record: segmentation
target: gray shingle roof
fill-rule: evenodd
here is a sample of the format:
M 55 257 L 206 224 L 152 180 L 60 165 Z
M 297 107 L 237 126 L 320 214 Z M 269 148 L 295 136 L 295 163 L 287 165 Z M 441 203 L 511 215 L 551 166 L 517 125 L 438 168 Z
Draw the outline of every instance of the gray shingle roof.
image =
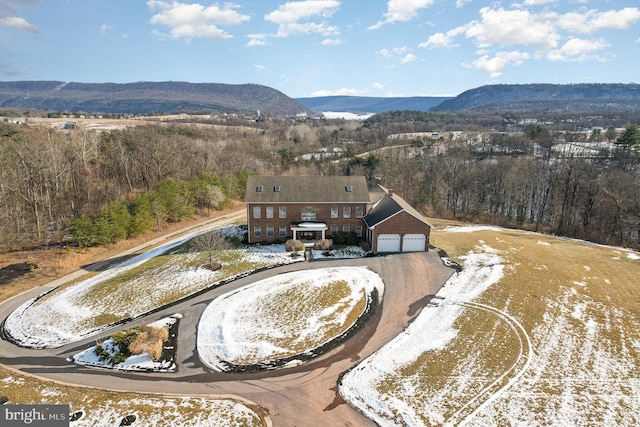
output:
M 245 202 L 251 203 L 368 203 L 370 199 L 366 179 L 362 176 L 249 176 L 247 183 Z
M 381 186 L 379 187 L 384 191 L 384 195 L 378 203 L 374 205 L 367 215 L 363 218 L 368 227 L 374 226 L 384 221 L 394 215 L 402 211 L 405 211 L 419 220 L 433 228 L 431 224 L 416 210 L 403 199 L 396 194 L 390 195 L 388 190 Z

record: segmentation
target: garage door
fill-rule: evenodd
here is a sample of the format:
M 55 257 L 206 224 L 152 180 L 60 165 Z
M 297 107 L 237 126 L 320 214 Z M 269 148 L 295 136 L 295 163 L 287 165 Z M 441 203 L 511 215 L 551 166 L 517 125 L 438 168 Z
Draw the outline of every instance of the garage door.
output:
M 399 234 L 382 234 L 378 236 L 377 247 L 377 252 L 400 252 L 400 242 L 401 242 Z
M 426 236 L 423 234 L 407 234 L 403 236 L 403 240 L 402 251 L 405 252 L 420 252 L 425 250 Z

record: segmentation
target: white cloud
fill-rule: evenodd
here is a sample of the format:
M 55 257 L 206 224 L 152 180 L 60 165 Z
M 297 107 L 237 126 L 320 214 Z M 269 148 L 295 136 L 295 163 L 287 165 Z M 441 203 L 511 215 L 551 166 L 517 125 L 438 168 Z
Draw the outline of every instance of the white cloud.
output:
M 38 33 L 38 29 L 33 25 L 23 18 L 19 17 L 6 17 L 4 18 L 0 18 L 0 26 L 3 26 L 17 29 L 18 30 L 24 31 L 32 33 Z
M 249 43 L 248 41 L 247 46 L 262 46 L 269 45 L 269 43 L 267 40 L 267 35 L 265 34 L 250 34 L 247 36 L 249 39 Z
M 536 45 L 544 49 L 550 49 L 556 47 L 560 38 L 552 22 L 545 18 L 544 14 L 533 14 L 526 10 L 505 10 L 501 8 L 496 10 L 485 7 L 480 10 L 481 22 L 474 22 L 469 25 L 465 33 L 468 38 L 473 38 L 480 47 L 485 47 L 497 44 L 502 45 Z
M 381 56 L 385 58 L 390 58 L 393 56 L 391 52 L 387 49 L 385 49 L 383 48 L 377 52 L 377 55 Z
M 590 34 L 600 30 L 615 29 L 619 30 L 628 28 L 640 20 L 640 9 L 636 8 L 626 8 L 621 10 L 612 10 L 604 12 L 600 12 L 592 9 L 583 13 L 576 12 L 572 12 L 561 15 L 554 15 L 557 26 L 572 33 Z
M 380 90 L 384 90 L 384 85 L 378 82 L 374 82 L 372 85 L 375 89 Z
M 588 40 L 576 38 L 572 38 L 563 45 L 560 49 L 551 51 L 547 56 L 548 59 L 554 61 L 579 61 L 587 59 L 591 53 L 605 49 L 610 46 L 605 40 Z
M 266 67 L 262 65 L 258 64 L 255 64 L 253 67 L 255 72 L 262 72 L 266 71 Z
M 419 10 L 429 7 L 434 3 L 434 0 L 389 0 L 387 3 L 387 11 L 384 15 L 384 19 L 369 27 L 370 30 L 378 29 L 384 25 L 397 22 L 406 22 L 416 17 Z
M 417 56 L 416 56 L 412 54 L 406 54 L 401 60 L 402 63 L 409 63 L 413 62 L 417 60 Z
M 101 34 L 105 34 L 110 30 L 114 28 L 114 26 L 106 24 L 102 24 L 100 28 L 100 32 Z
M 339 34 L 337 27 L 328 25 L 323 22 L 319 23 L 315 22 L 304 22 L 313 19 L 318 19 L 323 20 L 331 17 L 337 10 L 342 2 L 335 0 L 305 0 L 307 1 L 288 2 L 281 6 L 276 10 L 265 15 L 264 19 L 278 25 L 277 35 L 280 37 L 287 37 L 294 34 L 321 34 L 327 36 Z
M 325 46 L 339 45 L 343 43 L 342 42 L 340 39 L 330 38 L 322 41 L 321 44 Z
M 497 52 L 494 57 L 489 57 L 489 55 L 484 55 L 473 61 L 470 67 L 473 68 L 483 70 L 489 73 L 493 79 L 501 76 L 503 68 L 512 63 L 515 65 L 521 65 L 526 60 L 531 58 L 530 54 L 526 52 L 511 51 L 509 52 Z
M 557 2 L 557 0 L 524 0 L 523 4 L 526 6 L 531 6 L 542 5 L 546 4 L 553 3 Z
M 147 5 L 152 12 L 158 12 L 151 17 L 151 24 L 159 24 L 169 27 L 171 37 L 175 39 L 209 38 L 220 41 L 233 37 L 217 26 L 224 25 L 237 25 L 250 19 L 250 17 L 237 12 L 238 6 L 231 3 L 225 3 L 221 8 L 216 4 L 206 7 L 196 3 L 181 3 L 175 1 L 171 3 L 159 0 L 148 0 Z
M 636 7 L 632 8 L 628 7 L 618 11 L 609 11 L 599 14 L 594 21 L 596 29 L 625 29 L 629 27 L 640 20 L 640 10 Z
M 473 0 L 456 0 L 455 6 L 457 7 L 455 8 L 460 8 L 467 4 L 468 3 L 469 3 Z
M 452 38 L 446 34 L 442 33 L 437 33 L 430 36 L 426 42 L 421 42 L 418 46 L 422 48 L 441 49 L 447 48 L 451 46 L 452 42 Z
M 311 96 L 315 97 L 324 96 L 336 96 L 340 95 L 349 96 L 361 96 L 369 92 L 367 89 L 343 88 L 336 90 L 319 90 L 311 93 Z

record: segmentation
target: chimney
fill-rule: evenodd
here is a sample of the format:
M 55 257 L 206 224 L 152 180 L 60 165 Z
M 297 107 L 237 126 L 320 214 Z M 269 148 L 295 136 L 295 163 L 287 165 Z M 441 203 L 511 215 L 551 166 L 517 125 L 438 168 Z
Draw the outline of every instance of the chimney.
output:
M 390 197 L 393 197 L 394 191 L 393 189 L 388 189 L 388 193 Z

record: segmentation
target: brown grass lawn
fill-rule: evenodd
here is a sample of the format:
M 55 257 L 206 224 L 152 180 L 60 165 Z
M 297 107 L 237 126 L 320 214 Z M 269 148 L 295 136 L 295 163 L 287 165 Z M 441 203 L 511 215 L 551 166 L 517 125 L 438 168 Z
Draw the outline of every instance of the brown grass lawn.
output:
M 600 246 L 578 241 L 512 230 L 463 232 L 444 232 L 435 228 L 430 239 L 433 245 L 444 250 L 455 260 L 462 264 L 467 253 L 486 245 L 496 249 L 505 262 L 504 277 L 474 301 L 495 307 L 511 315 L 523 325 L 532 342 L 534 356 L 529 367 L 515 384 L 501 392 L 469 421 L 471 425 L 509 425 L 518 419 L 534 425 L 560 425 L 568 420 L 575 425 L 631 425 L 639 422 L 640 346 L 640 262 L 634 253 L 617 248 Z M 398 398 L 412 408 L 425 425 L 438 425 L 444 422 L 460 422 L 488 399 L 491 393 L 465 405 L 516 362 L 520 345 L 516 335 L 503 320 L 488 312 L 466 307 L 454 326 L 459 333 L 443 350 L 426 352 L 395 374 L 385 378 L 378 384 L 378 392 L 390 399 Z M 506 384 L 510 374 L 500 385 Z
M 16 404 L 69 403 L 72 411 L 81 410 L 96 415 L 95 422 L 110 425 L 118 425 L 120 419 L 133 411 L 139 416 L 138 425 L 175 426 L 179 420 L 194 421 L 210 419 L 205 425 L 222 425 L 265 426 L 264 422 L 255 408 L 247 408 L 246 413 L 231 411 L 236 402 L 226 399 L 178 398 L 128 393 L 117 393 L 94 389 L 62 385 L 21 374 L 0 366 L 0 396 L 8 397 L 8 402 Z M 222 216 L 238 209 L 237 205 L 231 209 L 214 213 L 211 217 L 197 216 L 190 220 L 176 224 L 167 224 L 161 232 L 149 232 L 137 238 L 104 247 L 89 249 L 85 251 L 69 250 L 62 248 L 37 248 L 9 253 L 0 254 L 0 269 L 13 264 L 29 262 L 37 265 L 36 269 L 18 274 L 0 275 L 0 302 L 33 288 L 43 285 L 83 267 L 116 255 L 123 251 L 137 246 L 173 231 L 200 223 L 216 216 Z M 163 410 L 157 411 L 160 406 Z

